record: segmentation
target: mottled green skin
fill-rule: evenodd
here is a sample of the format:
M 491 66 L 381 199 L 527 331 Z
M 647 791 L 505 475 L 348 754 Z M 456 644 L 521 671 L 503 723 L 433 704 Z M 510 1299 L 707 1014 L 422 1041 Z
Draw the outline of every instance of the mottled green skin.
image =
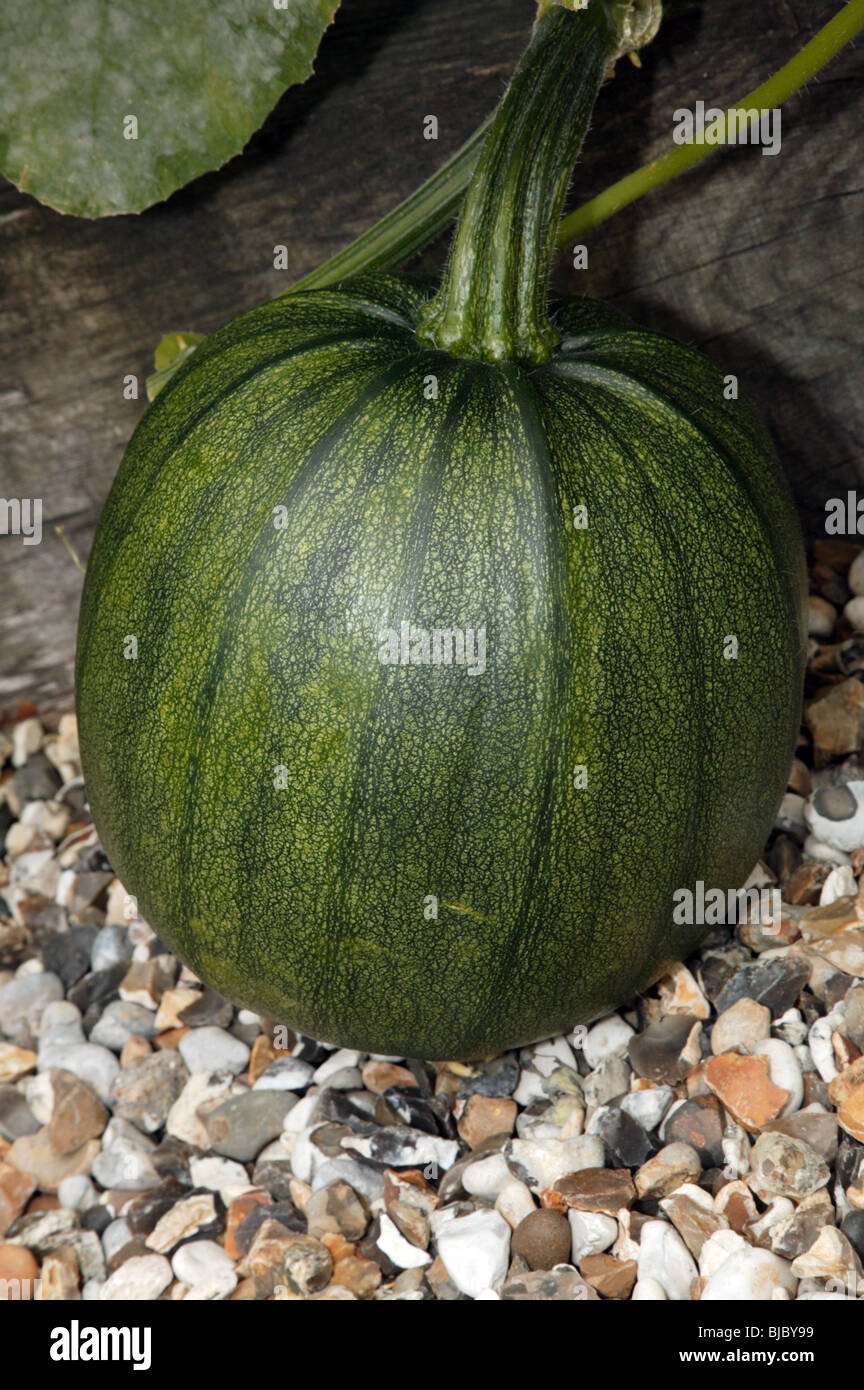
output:
M 411 326 L 426 289 L 400 277 L 374 277 L 342 289 L 276 299 L 210 336 L 147 411 L 129 447 L 100 523 L 86 579 L 76 675 L 84 769 L 96 825 L 115 870 L 161 936 L 203 979 L 237 1002 L 336 1043 L 402 1056 L 473 1057 L 561 1031 L 621 1002 L 695 947 L 705 929 L 672 927 L 672 891 L 696 883 L 737 888 L 756 862 L 784 786 L 797 727 L 804 652 L 804 572 L 800 530 L 765 432 L 744 403 L 723 401 L 721 375 L 702 357 L 587 300 L 557 310 L 563 347 L 544 368 L 485 365 L 422 349 Z M 384 666 L 378 658 L 381 631 L 406 619 L 418 626 L 486 627 L 486 674 L 454 666 Z M 573 529 L 573 506 L 587 505 L 588 529 Z M 124 637 L 138 637 L 138 660 L 124 658 Z M 574 766 L 587 767 L 588 788 L 573 789 Z M 723 658 L 726 635 L 738 637 L 738 659 Z M 437 921 L 423 915 L 429 894 L 440 900 Z M 438 400 L 423 397 L 430 373 L 439 379 Z M 287 529 L 273 526 L 273 507 L 287 507 Z M 287 768 L 287 787 L 274 787 L 276 767 Z

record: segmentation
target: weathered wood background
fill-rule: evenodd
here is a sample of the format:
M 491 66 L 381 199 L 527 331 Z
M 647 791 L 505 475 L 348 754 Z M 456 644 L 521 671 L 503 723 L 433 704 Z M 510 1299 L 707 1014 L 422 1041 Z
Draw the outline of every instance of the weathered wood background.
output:
M 145 214 L 89 221 L 57 215 L 0 180 L 0 496 L 43 498 L 43 541 L 37 547 L 0 535 L 0 711 L 26 696 L 48 711 L 70 706 L 80 574 L 52 528 L 59 522 L 84 561 L 99 512 L 143 402 L 123 400 L 123 374 L 147 375 L 156 341 L 169 329 L 212 330 L 230 316 L 277 293 L 387 211 L 463 141 L 496 100 L 528 33 L 534 6 L 525 0 L 346 0 L 325 41 L 313 80 L 288 94 L 244 154 Z M 724 149 L 680 180 L 627 209 L 590 235 L 588 271 L 557 270 L 562 284 L 618 303 L 645 324 L 698 344 L 757 400 L 773 430 L 810 534 L 823 530 L 825 501 L 861 479 L 864 433 L 861 136 L 864 120 L 863 53 L 852 48 L 784 109 L 782 152 L 765 158 L 752 146 Z M 841 0 L 731 0 L 703 3 L 676 3 L 639 71 L 626 62 L 602 95 L 571 197 L 583 199 L 670 146 L 673 111 L 698 100 L 725 107 L 763 80 L 836 11 Z M 289 245 L 292 270 L 281 274 L 272 268 L 273 245 Z M 422 139 L 423 117 L 439 118 L 438 143 Z M 421 259 L 429 268 L 442 260 L 443 239 Z

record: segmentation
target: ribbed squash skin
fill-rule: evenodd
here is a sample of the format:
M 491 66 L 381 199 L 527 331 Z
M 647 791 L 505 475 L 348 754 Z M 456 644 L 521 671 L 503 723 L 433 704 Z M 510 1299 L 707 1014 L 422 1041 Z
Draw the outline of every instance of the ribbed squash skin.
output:
M 672 927 L 672 891 L 695 883 L 738 888 L 758 857 L 784 787 L 796 735 L 804 654 L 805 573 L 798 523 L 767 436 L 746 404 L 723 400 L 721 374 L 702 357 L 587 300 L 557 309 L 562 348 L 544 368 L 486 365 L 423 349 L 411 325 L 429 291 L 403 277 L 371 276 L 341 289 L 282 298 L 245 314 L 208 338 L 147 411 L 131 442 L 99 525 L 82 601 L 77 672 L 82 761 L 96 826 L 116 872 L 161 936 L 203 979 L 235 1001 L 329 1041 L 399 1056 L 476 1057 L 564 1030 L 622 1002 L 695 947 L 707 929 Z M 381 665 L 380 633 L 405 619 L 417 626 L 486 627 L 487 668 Z M 587 506 L 588 529 L 573 529 L 573 506 Z M 124 658 L 125 636 L 138 637 L 138 660 Z M 429 374 L 439 378 L 438 400 L 423 396 Z M 738 659 L 724 658 L 726 636 L 738 637 Z M 575 766 L 587 767 L 587 788 L 573 788 Z M 423 914 L 431 894 L 439 900 L 437 920 Z M 287 507 L 287 528 L 273 526 L 277 506 Z

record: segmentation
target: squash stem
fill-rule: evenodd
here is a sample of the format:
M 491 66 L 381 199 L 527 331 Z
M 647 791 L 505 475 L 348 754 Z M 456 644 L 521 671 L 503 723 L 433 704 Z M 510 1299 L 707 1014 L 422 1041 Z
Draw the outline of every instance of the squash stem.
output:
M 538 364 L 550 358 L 559 339 L 546 314 L 547 279 L 561 205 L 608 62 L 618 48 L 619 34 L 604 0 L 590 0 L 585 9 L 569 10 L 557 5 L 542 15 L 494 118 L 466 193 L 440 290 L 419 315 L 417 333 L 421 340 L 453 355 L 488 361 L 512 360 Z
M 722 117 L 707 127 L 702 136 L 691 144 L 678 146 L 661 157 L 626 176 L 574 211 L 561 222 L 557 235 L 557 246 L 563 247 L 578 240 L 588 231 L 640 197 L 676 177 L 723 145 L 726 139 L 728 111 Z M 769 79 L 741 99 L 731 110 L 774 109 L 798 91 L 864 28 L 864 0 L 850 1 L 786 64 Z

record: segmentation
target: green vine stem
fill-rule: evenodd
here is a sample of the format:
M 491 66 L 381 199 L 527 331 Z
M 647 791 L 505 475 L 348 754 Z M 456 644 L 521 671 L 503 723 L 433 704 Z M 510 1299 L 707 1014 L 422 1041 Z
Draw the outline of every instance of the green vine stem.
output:
M 563 247 L 576 241 L 589 230 L 647 193 L 676 177 L 723 145 L 727 122 L 725 114 L 708 127 L 700 140 L 676 148 L 617 182 L 564 218 L 558 227 L 557 246 Z M 785 65 L 770 78 L 743 98 L 730 110 L 775 109 L 802 87 L 864 28 L 864 0 L 848 0 L 847 4 Z M 719 139 L 708 142 L 708 134 Z
M 463 202 L 439 292 L 423 308 L 417 322 L 417 338 L 453 355 L 488 361 L 544 362 L 552 353 L 559 338 L 546 314 L 547 278 L 563 199 L 607 65 L 614 54 L 620 37 L 605 0 L 590 0 L 585 8 L 550 7 L 538 20 L 531 39 L 496 113 Z

